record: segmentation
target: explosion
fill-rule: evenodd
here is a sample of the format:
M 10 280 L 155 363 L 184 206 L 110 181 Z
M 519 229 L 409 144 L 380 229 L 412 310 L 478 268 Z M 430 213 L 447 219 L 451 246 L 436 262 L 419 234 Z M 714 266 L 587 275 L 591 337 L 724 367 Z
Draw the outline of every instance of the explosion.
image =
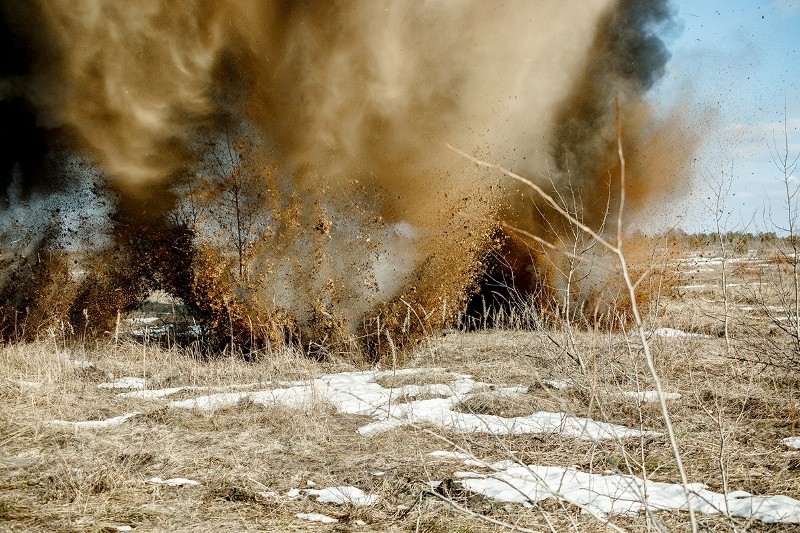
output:
M 527 191 L 469 163 L 446 148 L 445 142 L 540 181 L 591 227 L 616 232 L 608 213 L 618 193 L 614 101 L 620 99 L 630 171 L 626 192 L 633 216 L 653 198 L 681 187 L 696 139 L 679 113 L 663 118 L 654 113 L 643 97 L 663 73 L 669 54 L 658 33 L 672 24 L 673 13 L 666 0 L 419 1 L 312 2 L 239 0 L 146 0 L 136 3 L 95 0 L 41 0 L 2 3 L 2 45 L 7 52 L 0 61 L 0 175 L 5 199 L 0 228 L 0 324 L 4 338 L 33 336 L 46 327 L 97 334 L 113 329 L 118 313 L 135 309 L 149 292 L 159 288 L 183 299 L 215 345 L 257 346 L 287 340 L 321 352 L 356 346 L 375 357 L 459 319 L 482 280 L 511 276 L 523 295 L 560 290 L 559 265 L 565 258 L 522 240 L 504 228 L 519 228 L 562 246 L 570 240 L 574 230 Z M 597 297 L 598 277 L 588 276 L 566 295 L 583 303 Z

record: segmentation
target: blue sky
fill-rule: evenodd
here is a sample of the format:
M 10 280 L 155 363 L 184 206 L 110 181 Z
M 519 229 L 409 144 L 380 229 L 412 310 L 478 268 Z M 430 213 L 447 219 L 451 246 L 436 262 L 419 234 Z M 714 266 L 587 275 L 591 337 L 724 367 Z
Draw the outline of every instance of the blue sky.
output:
M 726 178 L 733 176 L 732 188 L 727 200 L 728 217 L 727 224 L 731 229 L 774 230 L 767 217 L 770 207 L 777 222 L 785 205 L 785 196 L 777 179 L 780 174 L 772 162 L 769 146 L 774 134 L 783 145 L 784 101 L 786 105 L 790 150 L 796 156 L 800 151 L 800 0 L 673 0 L 678 24 L 674 31 L 665 37 L 673 54 L 665 76 L 649 97 L 665 109 L 679 101 L 684 102 L 690 117 L 705 123 L 706 110 L 713 110 L 713 116 L 705 143 L 699 152 L 692 189 L 678 211 L 684 214 L 679 225 L 691 231 L 711 230 L 713 212 L 702 204 L 711 195 L 707 179 L 718 180 L 724 171 Z M 800 186 L 800 170 L 792 181 Z

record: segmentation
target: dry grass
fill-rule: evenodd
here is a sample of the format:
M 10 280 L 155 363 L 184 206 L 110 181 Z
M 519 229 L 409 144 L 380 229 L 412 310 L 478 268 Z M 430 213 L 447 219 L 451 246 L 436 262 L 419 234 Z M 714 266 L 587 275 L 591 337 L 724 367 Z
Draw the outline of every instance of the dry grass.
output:
M 377 383 L 386 388 L 397 388 L 409 385 L 423 385 L 441 383 L 448 383 L 453 381 L 456 377 L 454 373 L 445 371 L 435 370 L 430 372 L 418 373 L 412 373 L 408 374 L 404 373 L 389 375 L 376 380 Z
M 773 264 L 780 265 L 789 265 L 793 263 L 793 258 L 780 250 L 776 250 L 769 255 L 768 261 Z
M 493 501 L 461 489 L 453 476 L 464 464 L 426 456 L 431 451 L 456 447 L 488 461 L 514 457 L 527 463 L 578 467 L 593 472 L 613 471 L 673 482 L 678 479 L 668 441 L 660 436 L 595 442 L 556 435 L 500 436 L 456 433 L 438 428 L 407 426 L 367 438 L 355 431 L 371 419 L 340 413 L 321 400 L 304 409 L 259 406 L 245 401 L 214 413 L 166 408 L 169 401 L 203 394 L 192 390 L 159 400 L 126 399 L 96 384 L 122 375 L 148 378 L 150 388 L 185 386 L 231 388 L 252 383 L 251 391 L 272 387 L 275 380 L 309 380 L 325 373 L 360 369 L 344 361 L 315 362 L 289 350 L 266 354 L 249 363 L 235 357 L 205 360 L 178 351 L 132 343 L 71 350 L 52 341 L 3 346 L 0 359 L 0 530 L 51 531 L 55 530 L 104 531 L 128 524 L 138 530 L 209 531 L 235 530 L 310 531 L 328 527 L 298 520 L 295 513 L 320 512 L 339 518 L 339 531 L 494 531 L 496 527 L 463 514 L 429 493 L 429 480 L 443 481 L 439 492 L 460 505 L 493 518 L 537 530 L 553 530 L 605 531 L 605 526 L 574 507 L 550 499 L 531 509 Z M 489 388 L 462 401 L 457 410 L 515 417 L 538 411 L 560 411 L 648 430 L 664 429 L 657 404 L 626 398 L 620 393 L 653 389 L 638 340 L 621 332 L 552 329 L 535 331 L 508 330 L 450 334 L 434 339 L 408 356 L 410 365 L 447 370 L 387 376 L 379 382 L 386 387 L 451 382 L 457 373 L 471 374 L 475 379 L 499 386 L 524 385 L 527 393 L 497 397 Z M 665 390 L 683 395 L 668 403 L 690 481 L 706 483 L 712 491 L 743 490 L 756 494 L 781 494 L 800 499 L 800 454 L 781 445 L 779 439 L 799 434 L 800 374 L 727 358 L 724 339 L 653 338 L 651 347 Z M 319 486 L 352 485 L 381 496 L 380 504 L 364 508 L 323 504 L 311 498 L 273 500 L 260 493 L 304 488 L 310 479 Z M 658 302 L 663 308 L 654 326 L 692 326 L 693 331 L 713 332 L 716 317 L 708 312 L 705 322 L 686 317 L 687 309 L 715 309 L 707 297 L 685 294 Z M 686 514 L 673 512 L 613 519 L 618 526 L 638 532 L 658 526 L 674 532 L 689 527 Z M 50 420 L 99 420 L 135 411 L 143 413 L 121 425 L 97 430 L 48 426 Z M 700 516 L 707 531 L 792 529 L 714 516 Z M 165 487 L 144 483 L 153 476 L 193 478 L 203 484 L 198 487 Z M 571 380 L 568 388 L 555 388 L 550 380 Z M 577 352 L 585 363 L 583 371 L 569 355 Z M 70 361 L 88 360 L 94 365 L 85 368 Z M 742 328 L 735 333 L 753 335 L 754 328 Z

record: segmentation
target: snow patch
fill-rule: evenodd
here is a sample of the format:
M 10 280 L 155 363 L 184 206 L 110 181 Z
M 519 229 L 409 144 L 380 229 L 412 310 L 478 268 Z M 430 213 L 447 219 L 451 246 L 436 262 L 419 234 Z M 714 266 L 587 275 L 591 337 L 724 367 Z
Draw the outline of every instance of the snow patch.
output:
M 583 472 L 576 469 L 548 466 L 512 464 L 493 473 L 459 472 L 454 473 L 464 487 L 492 499 L 505 502 L 514 502 L 529 506 L 536 502 L 554 497 L 579 506 L 585 511 L 597 516 L 618 515 L 635 515 L 646 508 L 655 511 L 688 510 L 687 499 L 682 485 L 644 480 L 636 476 L 611 474 L 606 475 Z M 702 483 L 689 484 L 691 504 L 696 511 L 706 514 L 724 514 L 728 516 L 759 520 L 768 523 L 800 523 L 800 501 L 786 496 L 753 496 L 743 491 L 732 492 L 727 495 L 712 492 Z
M 94 363 L 90 361 L 81 359 L 72 359 L 72 355 L 67 351 L 62 351 L 55 354 L 57 358 L 67 365 L 77 369 L 89 369 L 95 367 Z
M 33 389 L 37 389 L 42 387 L 42 383 L 37 381 L 15 380 L 8 380 L 12 383 L 16 385 L 21 388 Z
M 781 442 L 786 446 L 792 448 L 800 449 L 800 437 L 790 437 L 788 438 L 784 438 Z
M 50 426 L 61 427 L 69 427 L 91 429 L 100 429 L 119 425 L 132 418 L 142 414 L 139 412 L 134 412 L 103 420 L 91 421 L 77 421 L 79 422 L 70 421 L 56 420 L 45 423 Z
M 452 451 L 438 450 L 439 451 L 434 451 L 427 454 L 430 457 L 457 460 L 461 461 L 471 459 L 470 455 L 464 453 Z
M 628 391 L 620 393 L 624 397 L 642 402 L 659 402 L 658 391 L 649 390 L 647 391 Z M 681 394 L 673 392 L 663 392 L 663 396 L 665 400 L 677 400 L 681 398 Z
M 545 379 L 541 381 L 545 385 L 551 388 L 561 390 L 567 389 L 573 386 L 574 382 L 570 379 Z
M 145 481 L 149 484 L 160 485 L 164 485 L 172 487 L 193 486 L 199 486 L 202 484 L 195 480 L 180 477 L 178 478 L 163 479 L 159 477 L 154 477 Z
M 712 257 L 691 256 L 680 259 L 679 263 L 689 266 L 690 265 L 718 266 L 724 263 L 731 264 L 764 263 L 764 261 L 754 257 L 739 257 L 735 258 L 731 257 Z
M 363 435 L 372 435 L 384 430 L 406 424 L 427 422 L 463 433 L 481 432 L 501 435 L 514 434 L 560 434 L 594 440 L 642 436 L 644 432 L 614 424 L 595 421 L 591 419 L 574 417 L 560 412 L 537 412 L 527 416 L 508 418 L 496 415 L 482 415 L 452 411 L 460 399 L 454 396 L 449 398 L 426 400 L 390 406 L 388 418 L 360 427 L 358 432 Z
M 524 393 L 528 388 L 524 386 L 500 387 L 476 381 L 467 375 L 455 374 L 453 381 L 447 384 L 411 385 L 392 388 L 383 387 L 377 381 L 383 378 L 442 370 L 420 368 L 391 371 L 365 371 L 328 374 L 311 381 L 285 388 L 248 392 L 229 392 L 213 394 L 169 403 L 169 407 L 176 409 L 197 409 L 208 411 L 234 406 L 244 400 L 267 406 L 278 404 L 293 408 L 310 408 L 315 401 L 323 400 L 332 404 L 339 412 L 372 417 L 375 421 L 358 428 L 358 434 L 369 436 L 408 424 L 429 423 L 460 432 L 480 432 L 498 434 L 561 434 L 593 440 L 642 436 L 650 433 L 614 424 L 576 417 L 559 412 L 537 412 L 527 416 L 507 418 L 495 415 L 482 415 L 455 411 L 454 407 L 474 394 L 506 396 Z M 441 397 L 399 403 L 396 399 L 424 394 Z
M 118 379 L 112 382 L 102 383 L 98 384 L 98 388 L 115 389 L 144 389 L 146 386 L 146 380 L 143 378 L 126 376 Z
M 375 505 L 380 499 L 378 495 L 366 493 L 354 486 L 337 486 L 320 489 L 308 489 L 304 492 L 310 496 L 316 496 L 319 503 L 330 503 L 339 505 L 350 504 L 359 507 Z
M 192 387 L 171 387 L 173 388 L 168 388 L 153 390 L 139 390 L 117 394 L 117 397 L 123 398 L 146 399 L 156 399 L 170 396 L 191 388 Z
M 296 518 L 302 519 L 314 522 L 318 522 L 326 524 L 330 524 L 337 523 L 338 519 L 322 514 L 318 513 L 299 513 L 295 514 Z
M 683 331 L 678 329 L 672 328 L 663 327 L 661 328 L 657 328 L 651 333 L 656 336 L 672 338 L 702 338 L 709 339 L 713 337 L 704 334 L 692 333 Z
M 169 396 L 185 391 L 229 391 L 232 389 L 244 389 L 256 387 L 259 383 L 249 383 L 245 384 L 235 384 L 223 386 L 181 386 L 158 389 L 148 389 L 116 394 L 122 398 L 147 399 L 157 399 Z M 287 382 L 283 383 L 293 385 L 298 382 Z

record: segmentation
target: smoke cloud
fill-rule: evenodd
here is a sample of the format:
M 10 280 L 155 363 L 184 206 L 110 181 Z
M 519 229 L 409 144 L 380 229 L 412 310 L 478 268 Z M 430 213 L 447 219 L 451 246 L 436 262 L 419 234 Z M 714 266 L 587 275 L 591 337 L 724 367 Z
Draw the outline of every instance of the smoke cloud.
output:
M 542 253 L 497 231 L 498 220 L 560 242 L 570 229 L 526 192 L 474 167 L 445 148 L 445 141 L 535 179 L 572 201 L 586 222 L 601 228 L 617 193 L 613 102 L 620 97 L 630 166 L 629 195 L 634 213 L 659 194 L 681 186 L 693 141 L 681 116 L 656 117 L 643 97 L 662 74 L 670 55 L 657 33 L 672 21 L 666 0 L 418 1 L 311 2 L 279 1 L 146 0 L 134 3 L 93 0 L 45 0 L 1 5 L 4 54 L 0 67 L 0 105 L 6 118 L 0 128 L 0 171 L 8 218 L 26 198 L 47 198 L 55 221 L 42 222 L 36 233 L 48 236 L 77 211 L 94 213 L 90 232 L 105 235 L 90 246 L 64 246 L 64 237 L 38 239 L 36 247 L 73 260 L 81 249 L 89 273 L 75 281 L 64 311 L 74 323 L 95 316 L 101 330 L 118 309 L 130 309 L 153 287 L 175 292 L 214 329 L 236 322 L 268 330 L 270 341 L 287 336 L 325 347 L 339 337 L 361 336 L 370 349 L 383 342 L 382 327 L 401 340 L 456 319 L 498 249 L 527 290 L 554 277 L 525 265 Z M 20 251 L 6 244 L 5 271 L 36 271 L 33 250 Z M 30 274 L 26 279 L 47 294 L 50 277 Z M 2 306 L 20 313 L 19 296 L 8 293 Z M 86 200 L 87 183 L 96 183 L 97 198 Z M 76 160 L 87 161 L 80 173 L 66 168 Z M 47 296 L 24 304 L 39 308 Z M 98 202 L 111 202 L 113 210 L 93 206 Z

